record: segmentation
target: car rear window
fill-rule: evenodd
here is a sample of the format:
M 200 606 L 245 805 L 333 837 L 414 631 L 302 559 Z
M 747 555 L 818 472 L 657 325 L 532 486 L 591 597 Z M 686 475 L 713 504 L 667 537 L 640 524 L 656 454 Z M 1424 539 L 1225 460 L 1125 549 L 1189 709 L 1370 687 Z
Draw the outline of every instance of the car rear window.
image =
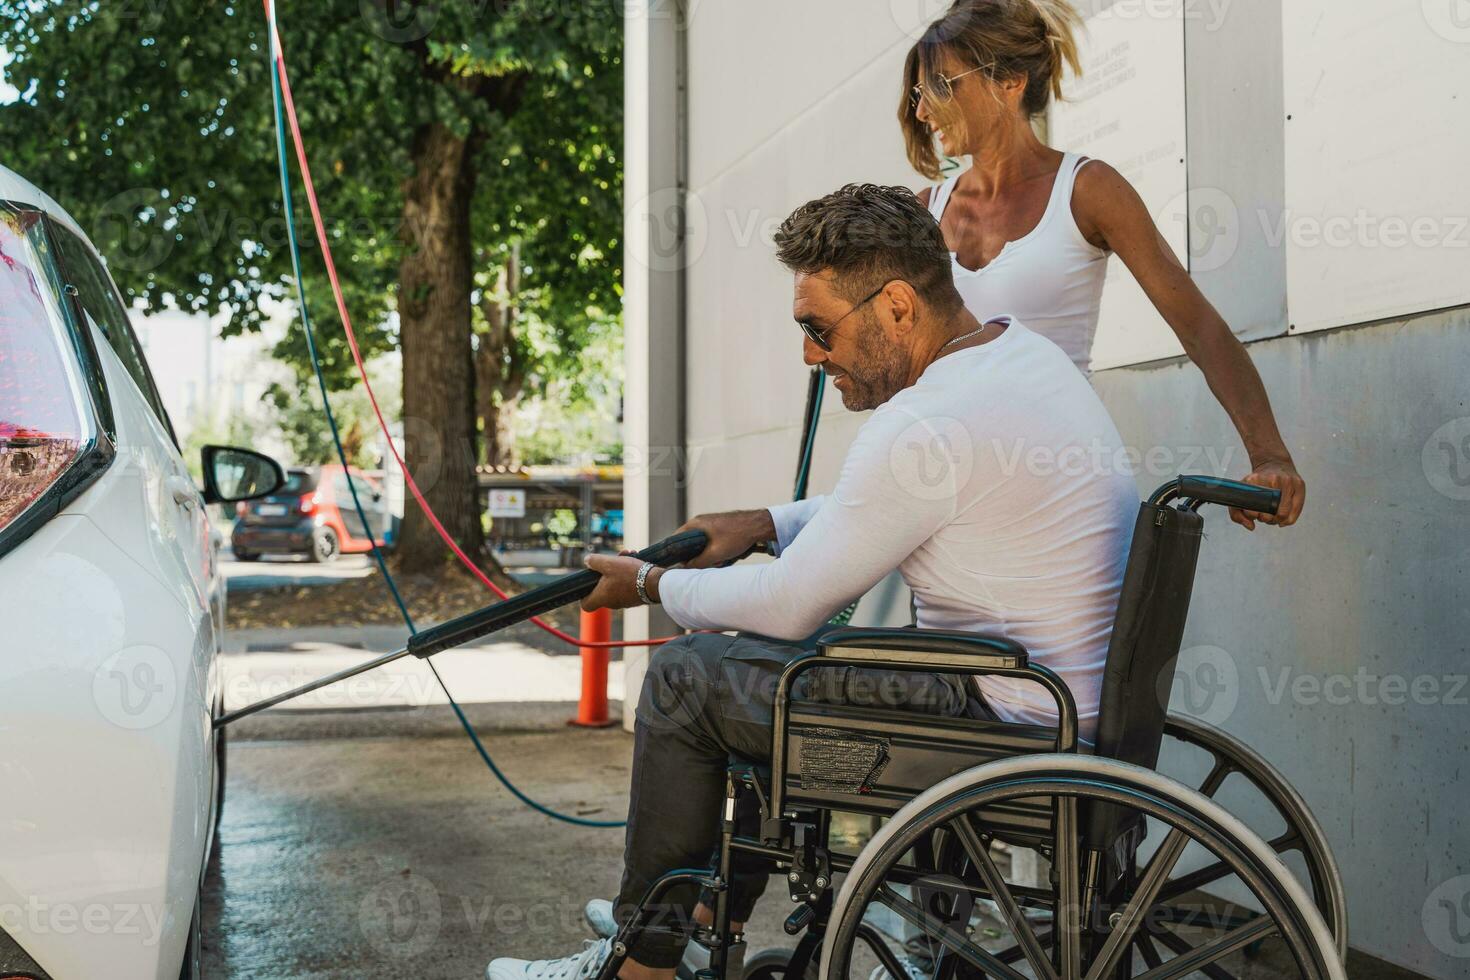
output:
M 314 487 L 315 481 L 312 474 L 302 471 L 292 471 L 287 472 L 285 484 L 279 492 L 283 494 L 292 494 L 306 492 Z

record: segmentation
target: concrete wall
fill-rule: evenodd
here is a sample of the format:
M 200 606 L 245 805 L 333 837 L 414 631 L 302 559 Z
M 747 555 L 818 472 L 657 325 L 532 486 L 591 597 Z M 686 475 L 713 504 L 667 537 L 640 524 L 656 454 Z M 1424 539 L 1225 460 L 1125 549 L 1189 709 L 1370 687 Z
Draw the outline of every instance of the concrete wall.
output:
M 1280 768 L 1321 820 L 1344 874 L 1352 944 L 1368 952 L 1438 978 L 1465 977 L 1470 943 L 1451 932 L 1470 887 L 1470 772 L 1470 689 L 1465 685 L 1470 654 L 1470 371 L 1470 312 L 1463 310 L 1405 321 L 1260 342 L 1250 348 L 1310 489 L 1303 521 L 1291 529 L 1240 530 L 1220 512 L 1210 514 L 1172 706 L 1236 733 Z M 1102 372 L 1094 380 L 1127 441 L 1138 448 L 1161 447 L 1174 459 L 1228 452 L 1238 441 L 1191 364 L 1170 363 Z M 1139 479 L 1141 493 L 1161 481 L 1152 473 Z M 1226 471 L 1240 476 L 1245 461 L 1236 458 Z M 1164 760 L 1165 769 L 1188 764 L 1176 757 Z
M 1470 966 L 1470 860 L 1466 851 L 1470 690 L 1465 689 L 1470 606 L 1465 599 L 1470 530 L 1470 314 L 1465 309 L 1308 335 L 1283 336 L 1288 326 L 1286 254 L 1264 233 L 1284 212 L 1281 9 L 1273 0 L 1238 0 L 1185 18 L 1190 251 L 1200 285 L 1250 347 L 1309 488 L 1306 516 L 1296 529 L 1245 532 L 1212 513 L 1174 707 L 1223 725 L 1280 765 L 1322 820 L 1346 876 L 1354 946 L 1435 977 L 1463 977 Z M 894 117 L 899 69 L 913 29 L 945 6 L 928 0 L 693 3 L 687 27 L 689 232 L 683 264 L 688 513 L 755 505 L 789 497 L 805 386 L 788 278 L 772 257 L 769 234 L 790 209 L 851 179 L 922 185 L 906 164 Z M 1183 470 L 1239 476 L 1249 468 L 1228 421 L 1191 364 L 1156 362 L 1098 372 L 1093 378 L 1129 443 L 1143 454 L 1140 492 Z M 860 418 L 846 413 L 829 397 L 817 448 L 812 490 L 827 489 Z M 907 593 L 889 580 L 859 608 L 865 621 L 907 621 Z M 1220 239 L 1205 212 L 1224 204 L 1238 222 Z M 1447 211 L 1470 211 L 1464 184 L 1444 189 Z M 629 373 L 629 405 L 641 397 Z

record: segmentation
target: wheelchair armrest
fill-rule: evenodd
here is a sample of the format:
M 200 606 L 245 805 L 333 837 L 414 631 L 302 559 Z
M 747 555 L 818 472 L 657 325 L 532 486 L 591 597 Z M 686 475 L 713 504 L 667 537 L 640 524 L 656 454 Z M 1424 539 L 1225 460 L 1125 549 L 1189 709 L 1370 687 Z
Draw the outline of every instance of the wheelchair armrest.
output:
M 953 668 L 981 672 L 988 670 L 1019 670 L 1028 666 L 1028 653 L 1024 647 L 1010 639 L 959 631 L 909 628 L 847 627 L 823 634 L 819 641 L 820 654 L 847 660 L 870 660 L 911 664 L 918 669 Z

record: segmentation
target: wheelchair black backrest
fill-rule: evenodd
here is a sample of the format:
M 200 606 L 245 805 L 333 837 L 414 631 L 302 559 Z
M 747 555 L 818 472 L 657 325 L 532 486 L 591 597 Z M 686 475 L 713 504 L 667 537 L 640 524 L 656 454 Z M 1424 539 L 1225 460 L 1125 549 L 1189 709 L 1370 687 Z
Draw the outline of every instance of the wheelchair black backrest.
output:
M 1192 510 L 1150 502 L 1140 504 L 1106 662 L 1099 708 L 1096 754 L 1151 768 L 1157 764 L 1173 675 L 1187 618 L 1203 526 L 1202 516 Z
M 1274 515 L 1279 504 L 1280 492 L 1212 477 L 1184 476 L 1159 488 L 1139 509 L 1107 657 L 1099 706 L 1095 754 L 1150 768 L 1157 767 L 1176 664 L 1187 619 L 1203 528 L 1198 508 L 1207 502 Z M 1084 816 L 1084 833 L 1089 846 L 1111 851 L 1120 859 L 1112 865 L 1115 874 L 1132 846 L 1137 846 L 1138 817 L 1112 805 L 1098 804 Z M 1170 501 L 1185 498 L 1177 507 Z

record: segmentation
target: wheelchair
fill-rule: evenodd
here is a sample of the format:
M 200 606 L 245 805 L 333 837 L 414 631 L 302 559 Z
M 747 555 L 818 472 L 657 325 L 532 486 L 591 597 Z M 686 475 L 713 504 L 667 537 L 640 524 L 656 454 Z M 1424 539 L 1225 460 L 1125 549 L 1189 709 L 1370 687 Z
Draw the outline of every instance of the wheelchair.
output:
M 612 980 L 645 929 L 658 928 L 650 909 L 671 886 L 699 883 L 713 896 L 714 925 L 693 932 L 710 950 L 710 966 L 695 979 L 758 980 L 863 976 L 876 963 L 895 980 L 908 980 L 889 923 L 907 923 L 909 951 L 925 951 L 931 977 L 1056 980 L 1297 975 L 1308 980 L 1345 979 L 1346 911 L 1340 874 L 1320 827 L 1303 801 L 1274 768 L 1242 742 L 1198 720 L 1167 714 L 1168 690 L 1180 649 L 1202 533 L 1204 503 L 1275 513 L 1280 494 L 1234 481 L 1185 475 L 1162 486 L 1140 506 L 1105 668 L 1096 741 L 1090 754 L 1079 750 L 1077 708 L 1064 682 L 1015 642 L 997 636 L 910 628 L 843 628 L 823 635 L 818 649 L 786 666 L 777 689 L 770 765 L 731 760 L 717 857 L 710 868 L 673 870 L 656 881 L 620 931 L 597 980 Z M 811 668 L 839 665 L 1022 678 L 1040 685 L 1057 703 L 1056 727 L 915 714 L 791 700 L 792 682 Z M 785 878 L 795 908 L 784 928 L 800 939 L 793 950 L 766 951 L 737 966 L 730 951 L 743 940 L 730 930 L 729 884 L 735 858 L 760 861 Z M 1256 794 L 1255 811 L 1269 811 L 1279 832 L 1265 840 L 1215 799 L 1228 780 Z M 855 855 L 830 845 L 834 812 L 879 817 L 883 825 Z M 1195 754 L 1203 777 L 1194 787 L 1155 770 L 1167 741 L 1173 758 Z M 1046 882 L 1009 880 L 1005 860 L 1029 849 L 1050 865 Z M 736 817 L 754 795 L 759 829 Z

